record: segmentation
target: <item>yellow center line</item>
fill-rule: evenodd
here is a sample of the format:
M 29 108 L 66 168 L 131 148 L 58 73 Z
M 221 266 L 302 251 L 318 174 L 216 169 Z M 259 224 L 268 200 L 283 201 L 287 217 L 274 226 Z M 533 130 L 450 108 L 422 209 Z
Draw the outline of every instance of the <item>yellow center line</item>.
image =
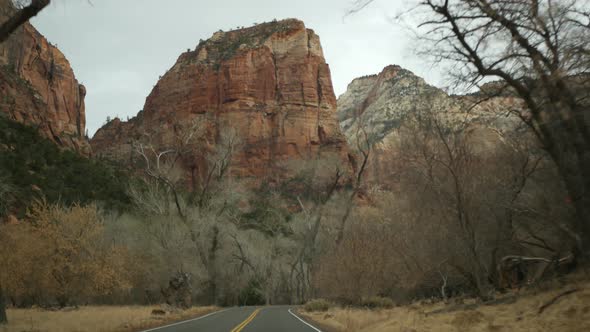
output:
M 260 310 L 261 309 L 256 309 L 249 317 L 237 326 L 232 329 L 231 332 L 239 332 L 247 325 L 253 320 Z

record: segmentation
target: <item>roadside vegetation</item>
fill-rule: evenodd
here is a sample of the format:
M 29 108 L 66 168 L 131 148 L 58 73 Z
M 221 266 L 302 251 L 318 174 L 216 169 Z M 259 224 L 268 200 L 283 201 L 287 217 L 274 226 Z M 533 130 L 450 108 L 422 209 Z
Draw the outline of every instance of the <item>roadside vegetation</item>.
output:
M 17 309 L 8 309 L 8 314 L 11 319 L 8 325 L 0 326 L 0 331 L 5 332 L 61 331 L 66 332 L 132 332 L 151 328 L 204 315 L 219 309 L 214 307 L 197 307 L 183 311 L 176 311 L 163 315 L 152 315 L 153 310 L 161 310 L 161 306 L 86 306 L 75 310 L 71 309 L 50 311 L 39 308 Z
M 0 117 L 0 217 L 4 222 L 0 224 L 0 324 L 8 305 L 8 331 L 60 328 L 98 320 L 110 313 L 117 318 L 105 329 L 156 323 L 158 314 L 147 307 L 166 302 L 165 314 L 178 318 L 210 310 L 196 306 L 303 304 L 310 318 L 336 330 L 351 331 L 445 331 L 469 326 L 473 330 L 585 331 L 589 313 L 588 268 L 590 233 L 590 197 L 588 109 L 586 87 L 589 66 L 587 9 L 570 0 L 559 6 L 545 1 L 531 11 L 530 3 L 498 0 L 464 1 L 422 1 L 418 5 L 439 18 L 423 22 L 440 41 L 451 44 L 437 48 L 436 59 L 461 63 L 460 79 L 472 86 L 494 77 L 504 80 L 489 98 L 506 92 L 525 101 L 525 107 L 511 109 L 509 114 L 489 114 L 489 118 L 511 117 L 519 121 L 502 126 L 478 117 L 452 115 L 438 108 L 410 114 L 385 143 L 392 147 L 388 186 L 368 183 L 364 178 L 375 150 L 360 119 L 352 150 L 356 167 L 340 163 L 338 158 L 325 153 L 313 160 L 281 163 L 282 170 L 295 176 L 287 183 L 275 184 L 272 173 L 260 180 L 230 177 L 233 158 L 245 148 L 234 128 L 221 123 L 213 145 L 207 139 L 205 115 L 196 115 L 193 123 L 177 124 L 169 146 L 157 148 L 147 133 L 130 144 L 132 151 L 130 170 L 104 160 L 91 160 L 57 148 L 35 134 L 35 130 Z M 187 181 L 185 161 L 202 155 L 200 172 Z M 505 54 L 478 54 L 478 45 L 503 42 Z M 562 24 L 546 24 L 544 18 L 559 19 Z M 476 98 L 465 112 L 483 101 Z M 478 18 L 463 27 L 465 18 Z
M 588 280 L 588 270 L 563 280 L 544 283 L 520 292 L 510 292 L 499 295 L 497 303 L 484 305 L 471 298 L 458 297 L 449 303 L 440 301 L 422 300 L 403 306 L 397 306 L 391 309 L 371 309 L 366 308 L 333 306 L 328 310 L 317 310 L 307 311 L 307 306 L 299 311 L 301 315 L 327 332 L 347 331 L 370 332 L 400 331 L 407 332 L 495 331 L 585 331 L 590 329 L 590 284 Z
M 233 129 L 228 127 L 206 159 L 207 170 L 188 192 L 178 161 L 201 151 L 204 132 L 198 120 L 179 129 L 177 144 L 158 152 L 147 138 L 134 142 L 134 167 L 123 180 L 112 187 L 129 202 L 119 208 L 91 198 L 85 201 L 49 200 L 41 192 L 23 209 L 27 212 L 0 226 L 0 264 L 9 268 L 0 270 L 0 281 L 7 304 L 15 308 L 63 308 L 91 304 L 115 305 L 168 303 L 172 307 L 187 309 L 195 305 L 245 305 L 303 303 L 316 298 L 326 299 L 307 304 L 324 308 L 332 303 L 368 308 L 388 308 L 426 298 L 449 301 L 456 297 L 472 296 L 485 301 L 493 300 L 497 291 L 529 286 L 575 269 L 575 240 L 568 231 L 575 221 L 571 205 L 562 202 L 567 195 L 549 158 L 540 150 L 515 139 L 515 127 L 503 132 L 493 149 L 481 150 L 472 128 L 474 123 L 453 121 L 433 111 L 414 114 L 399 129 L 401 139 L 390 142 L 398 152 L 392 174 L 398 175 L 395 188 L 384 188 L 363 182 L 364 166 L 353 170 L 327 155 L 322 159 L 283 164 L 284 170 L 295 174 L 291 182 L 259 188 L 247 180 L 228 177 L 232 156 L 243 148 Z M 356 153 L 360 165 L 368 164 L 372 150 L 360 128 Z M 109 186 L 95 184 L 108 191 Z M 101 161 L 91 161 L 100 168 Z

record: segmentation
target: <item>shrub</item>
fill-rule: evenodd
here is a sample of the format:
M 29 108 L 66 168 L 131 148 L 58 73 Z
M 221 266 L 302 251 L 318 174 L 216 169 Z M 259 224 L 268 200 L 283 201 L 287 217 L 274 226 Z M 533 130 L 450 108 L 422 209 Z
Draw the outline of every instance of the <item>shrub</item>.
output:
M 371 309 L 388 309 L 393 307 L 394 303 L 392 299 L 391 298 L 376 296 L 372 296 L 374 297 L 363 298 L 361 302 L 361 306 Z
M 125 247 L 115 245 L 104 237 L 104 223 L 95 205 L 65 207 L 50 204 L 40 200 L 31 206 L 26 221 L 15 224 L 0 225 L 0 271 L 0 282 L 11 299 L 22 305 L 38 304 L 49 305 L 56 303 L 63 307 L 70 304 L 76 304 L 102 296 L 108 296 L 117 291 L 127 291 L 132 287 L 131 280 L 132 274 L 131 259 Z
M 303 307 L 304 310 L 308 312 L 322 311 L 323 312 L 329 310 L 332 305 L 333 304 L 328 301 L 323 299 L 315 299 L 307 302 Z
M 263 295 L 260 290 L 260 284 L 258 280 L 252 279 L 244 289 L 240 292 L 239 297 L 239 301 L 240 305 L 261 305 L 265 304 L 265 300 Z

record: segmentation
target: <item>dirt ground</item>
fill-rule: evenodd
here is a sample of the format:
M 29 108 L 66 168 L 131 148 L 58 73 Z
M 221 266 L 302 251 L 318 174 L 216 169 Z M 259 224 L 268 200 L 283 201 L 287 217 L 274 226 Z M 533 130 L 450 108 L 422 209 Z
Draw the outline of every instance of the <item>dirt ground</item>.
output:
M 8 325 L 0 325 L 0 332 L 43 332 L 47 331 L 56 332 L 129 332 L 163 325 L 176 321 L 200 316 L 215 311 L 217 307 L 196 307 L 175 313 L 169 313 L 163 316 L 155 316 L 151 314 L 152 310 L 161 308 L 157 306 L 86 306 L 75 310 L 57 311 L 51 311 L 40 309 L 8 309 L 7 312 L 9 321 Z

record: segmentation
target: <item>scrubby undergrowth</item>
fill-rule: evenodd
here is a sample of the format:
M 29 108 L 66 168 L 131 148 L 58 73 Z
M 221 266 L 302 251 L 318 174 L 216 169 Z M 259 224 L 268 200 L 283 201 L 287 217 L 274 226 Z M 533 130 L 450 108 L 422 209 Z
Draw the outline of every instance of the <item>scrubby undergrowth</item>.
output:
M 588 269 L 559 280 L 556 280 L 522 290 L 499 295 L 500 303 L 493 305 L 484 305 L 473 299 L 456 299 L 447 304 L 443 302 L 431 303 L 424 301 L 414 303 L 410 305 L 381 310 L 370 310 L 351 307 L 347 308 L 333 307 L 323 312 L 309 312 L 301 310 L 302 315 L 322 326 L 327 331 L 369 331 L 373 332 L 390 331 L 435 331 L 440 332 L 465 331 L 590 331 L 590 275 Z
M 160 308 L 156 306 L 88 306 L 69 311 L 50 311 L 39 309 L 8 309 L 9 324 L 1 327 L 0 331 L 5 332 L 38 331 L 86 332 L 107 331 L 113 332 L 132 331 L 164 325 L 170 322 L 201 316 L 218 309 L 214 307 L 194 307 L 187 310 L 160 316 L 151 315 L 152 310 Z

